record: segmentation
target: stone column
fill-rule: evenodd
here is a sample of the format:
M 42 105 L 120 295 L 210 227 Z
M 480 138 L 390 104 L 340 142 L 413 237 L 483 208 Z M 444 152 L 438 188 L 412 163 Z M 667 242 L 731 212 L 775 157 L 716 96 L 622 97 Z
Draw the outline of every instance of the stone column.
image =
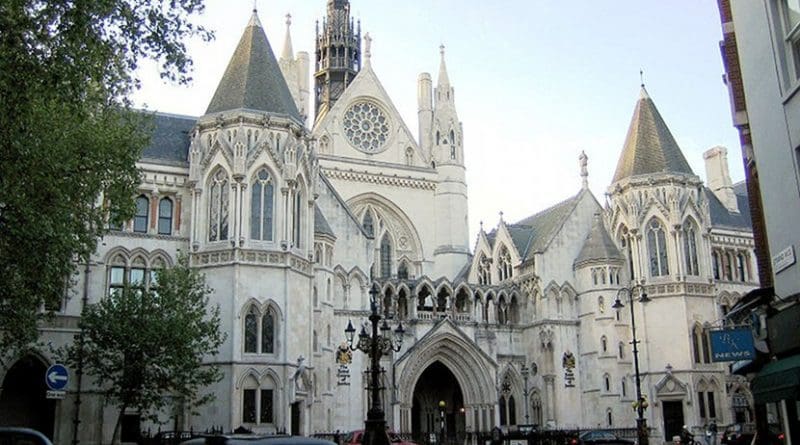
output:
M 545 417 L 545 423 L 551 421 L 557 424 L 556 414 L 555 409 L 555 374 L 544 375 L 545 387 L 546 410 Z

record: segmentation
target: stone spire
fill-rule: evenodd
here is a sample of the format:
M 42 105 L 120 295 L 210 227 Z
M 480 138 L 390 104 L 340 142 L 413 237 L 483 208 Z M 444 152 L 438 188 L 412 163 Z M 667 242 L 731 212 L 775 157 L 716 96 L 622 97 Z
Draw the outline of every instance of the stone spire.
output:
M 327 13 L 321 24 L 321 30 L 318 22 L 317 28 L 315 52 L 316 56 L 314 73 L 315 85 L 315 108 L 316 112 L 315 123 L 319 121 L 331 108 L 360 70 L 361 66 L 361 36 L 360 23 L 356 24 L 350 16 L 350 2 L 346 0 L 328 0 L 327 5 Z
M 286 14 L 286 30 L 284 44 L 281 56 L 281 59 L 289 60 L 294 58 L 294 53 L 291 38 L 290 28 L 291 24 L 291 14 Z
M 442 43 L 440 46 L 440 51 L 441 57 L 437 88 L 443 89 L 450 88 L 450 83 L 448 75 L 447 70 L 445 59 L 445 47 Z
M 255 9 L 227 67 L 225 72 L 207 109 L 206 114 L 242 109 L 288 116 L 302 122 L 301 118 L 258 17 Z
M 694 175 L 681 150 L 644 87 L 642 85 L 639 97 L 612 183 L 634 176 L 657 173 L 673 173 Z

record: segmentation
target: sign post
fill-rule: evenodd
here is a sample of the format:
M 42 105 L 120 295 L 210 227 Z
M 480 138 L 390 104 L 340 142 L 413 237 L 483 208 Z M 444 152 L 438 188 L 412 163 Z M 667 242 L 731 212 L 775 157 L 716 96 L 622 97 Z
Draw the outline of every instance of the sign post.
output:
M 63 399 L 66 393 L 63 389 L 68 385 L 69 375 L 67 368 L 60 364 L 54 364 L 48 368 L 45 374 L 45 381 L 49 389 L 46 394 L 47 399 Z

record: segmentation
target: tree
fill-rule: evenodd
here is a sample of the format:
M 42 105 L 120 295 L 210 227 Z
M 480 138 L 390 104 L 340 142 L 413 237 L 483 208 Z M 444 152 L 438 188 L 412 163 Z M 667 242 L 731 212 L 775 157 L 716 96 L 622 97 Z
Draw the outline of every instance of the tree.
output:
M 132 111 L 126 98 L 138 85 L 134 72 L 141 59 L 156 59 L 165 78 L 181 83 L 188 83 L 191 64 L 183 41 L 193 36 L 210 39 L 211 33 L 191 20 L 203 10 L 203 0 L 5 0 L 0 3 L 0 203 L 0 319 L 0 350 L 9 353 L 26 347 L 37 339 L 37 324 L 47 308 L 58 307 L 77 264 L 88 261 L 110 217 L 115 224 L 131 218 L 134 210 L 133 197 L 140 180 L 135 164 L 149 139 L 147 120 L 143 113 Z
M 113 437 L 116 442 L 123 414 L 130 408 L 151 419 L 170 406 L 175 414 L 181 409 L 201 405 L 212 400 L 213 393 L 200 394 L 205 387 L 220 380 L 222 375 L 217 366 L 202 363 L 203 357 L 215 355 L 226 337 L 220 330 L 220 309 L 209 305 L 210 290 L 206 285 L 204 276 L 189 266 L 187 256 L 181 256 L 176 266 L 156 272 L 155 284 L 146 289 L 128 286 L 87 307 L 80 321 L 81 339 L 60 354 L 76 370 L 81 356 L 81 341 L 83 366 L 86 373 L 92 376 L 105 397 L 120 409 Z

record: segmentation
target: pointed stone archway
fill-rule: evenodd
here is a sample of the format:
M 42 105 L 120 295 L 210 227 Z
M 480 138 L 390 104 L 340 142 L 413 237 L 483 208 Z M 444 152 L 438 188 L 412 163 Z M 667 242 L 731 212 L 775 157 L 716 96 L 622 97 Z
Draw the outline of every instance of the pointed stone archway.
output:
M 46 398 L 46 390 L 45 375 L 47 368 L 46 362 L 34 354 L 28 354 L 19 359 L 10 367 L 2 378 L 0 389 L 0 426 L 20 426 L 32 428 L 41 432 L 52 440 L 54 432 L 55 410 L 55 401 Z
M 448 406 L 445 413 L 452 433 L 468 431 L 472 432 L 489 431 L 495 424 L 496 391 L 495 380 L 498 363 L 483 351 L 462 331 L 448 319 L 444 319 L 435 326 L 395 363 L 395 374 L 397 378 L 397 402 L 395 414 L 396 426 L 400 431 L 420 433 L 428 429 L 425 415 L 430 414 L 432 399 L 445 399 Z

